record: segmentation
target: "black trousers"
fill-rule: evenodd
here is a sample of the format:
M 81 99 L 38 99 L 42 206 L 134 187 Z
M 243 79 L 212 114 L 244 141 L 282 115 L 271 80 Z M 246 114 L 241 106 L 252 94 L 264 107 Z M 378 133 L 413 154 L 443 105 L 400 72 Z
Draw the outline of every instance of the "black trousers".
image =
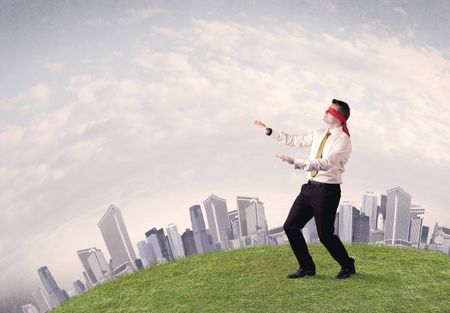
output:
M 291 208 L 283 227 L 300 267 L 308 269 L 315 269 L 315 264 L 308 250 L 307 245 L 301 230 L 314 215 L 319 239 L 334 259 L 343 267 L 347 267 L 350 263 L 349 255 L 338 236 L 334 234 L 334 225 L 336 213 L 341 195 L 341 191 L 340 184 L 312 184 L 308 182 L 302 185 L 300 193 L 295 200 Z

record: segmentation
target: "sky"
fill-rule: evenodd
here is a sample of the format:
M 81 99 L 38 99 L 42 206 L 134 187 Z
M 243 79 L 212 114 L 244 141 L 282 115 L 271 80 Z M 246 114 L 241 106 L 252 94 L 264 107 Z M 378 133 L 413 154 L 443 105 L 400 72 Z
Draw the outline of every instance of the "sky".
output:
M 272 128 L 295 134 L 324 127 L 323 113 L 334 98 L 347 102 L 352 110 L 348 123 L 352 144 L 352 153 L 342 177 L 342 201 L 350 201 L 359 209 L 364 191 L 371 191 L 379 197 L 392 187 L 400 186 L 412 196 L 412 202 L 425 208 L 424 224 L 432 228 L 436 222 L 450 228 L 448 181 L 450 172 L 449 120 L 450 76 L 450 2 L 442 1 L 90 1 L 0 1 L 0 8 L 0 195 L 0 296 L 22 291 L 30 294 L 41 285 L 36 270 L 46 264 L 60 287 L 73 292 L 72 282 L 82 278 L 82 267 L 75 251 L 96 246 L 109 256 L 97 224 L 110 205 L 114 204 L 121 209 L 134 249 L 149 229 L 175 223 L 180 233 L 191 227 L 188 209 L 213 194 L 227 200 L 228 210 L 237 209 L 236 196 L 256 196 L 263 202 L 269 228 L 281 226 L 306 177 L 306 173 L 275 157 L 279 153 L 300 158 L 309 156 L 309 148 L 292 148 L 276 142 L 255 127 L 254 120 L 260 120 Z

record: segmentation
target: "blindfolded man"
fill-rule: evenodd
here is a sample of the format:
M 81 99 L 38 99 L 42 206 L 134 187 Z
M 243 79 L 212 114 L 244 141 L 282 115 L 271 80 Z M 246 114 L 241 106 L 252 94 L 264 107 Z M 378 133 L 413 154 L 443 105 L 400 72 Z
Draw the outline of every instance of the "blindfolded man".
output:
M 297 271 L 287 276 L 289 278 L 298 278 L 306 276 L 312 276 L 316 274 L 316 267 L 307 247 L 304 237 L 301 230 L 313 216 L 316 223 L 319 239 L 331 255 L 342 268 L 335 277 L 340 279 L 349 277 L 355 273 L 355 260 L 349 256 L 338 236 L 334 234 L 334 222 L 341 195 L 342 174 L 345 170 L 345 166 L 350 156 L 352 149 L 349 130 L 346 122 L 350 115 L 350 109 L 347 103 L 333 98 L 331 103 L 325 112 L 323 119 L 327 127 L 314 130 L 302 135 L 289 134 L 285 132 L 268 127 L 262 122 L 255 120 L 255 124 L 267 135 L 279 142 L 292 147 L 310 147 L 310 155 L 308 159 L 295 158 L 285 155 L 275 155 L 282 160 L 290 164 L 294 165 L 294 169 L 300 169 L 306 171 L 307 183 L 302 185 L 300 193 L 293 203 L 283 227 L 300 267 Z

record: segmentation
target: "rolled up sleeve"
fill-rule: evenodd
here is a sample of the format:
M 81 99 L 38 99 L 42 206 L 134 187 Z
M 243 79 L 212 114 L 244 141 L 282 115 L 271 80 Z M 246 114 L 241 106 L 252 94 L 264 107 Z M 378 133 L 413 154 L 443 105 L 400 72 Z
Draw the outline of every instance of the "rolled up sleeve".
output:
M 317 131 L 318 130 L 311 131 L 302 135 L 289 134 L 285 132 L 278 130 L 276 130 L 272 128 L 272 132 L 270 136 L 268 137 L 271 137 L 277 141 L 291 147 L 310 147 L 312 144 L 314 137 L 314 136 Z

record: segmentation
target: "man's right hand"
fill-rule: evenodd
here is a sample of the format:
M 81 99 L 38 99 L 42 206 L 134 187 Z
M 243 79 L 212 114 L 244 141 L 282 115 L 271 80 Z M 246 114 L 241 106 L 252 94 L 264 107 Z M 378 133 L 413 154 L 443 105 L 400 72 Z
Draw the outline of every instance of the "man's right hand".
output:
M 254 122 L 257 127 L 261 129 L 264 133 L 266 132 L 266 128 L 267 126 L 265 124 L 258 120 L 255 120 Z

